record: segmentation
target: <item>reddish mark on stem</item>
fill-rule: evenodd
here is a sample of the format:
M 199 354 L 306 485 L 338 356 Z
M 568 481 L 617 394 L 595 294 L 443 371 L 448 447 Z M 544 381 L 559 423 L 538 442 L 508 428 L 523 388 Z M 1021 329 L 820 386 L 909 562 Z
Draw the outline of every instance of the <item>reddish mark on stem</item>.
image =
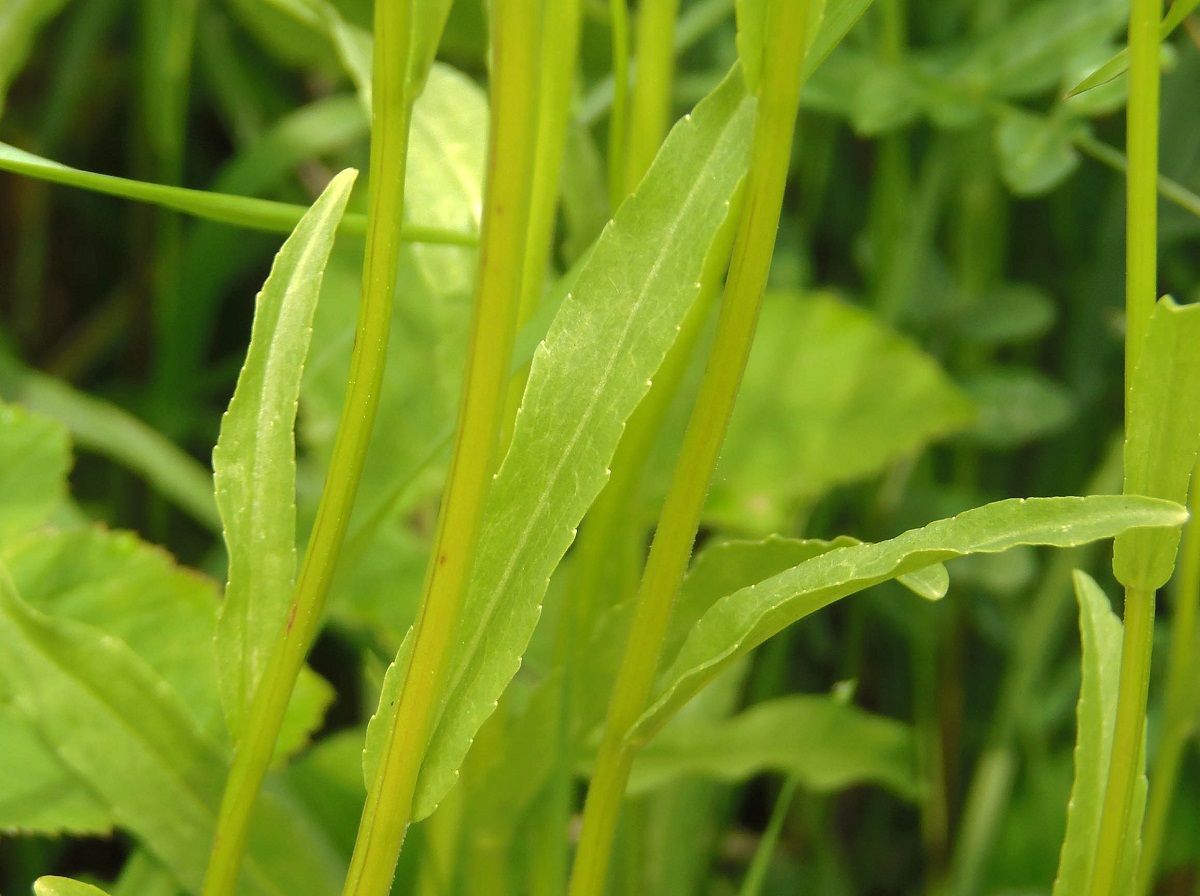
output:
M 296 616 L 298 607 L 294 602 L 291 606 L 286 625 L 286 633 L 289 634 L 291 633 Z
M 447 560 L 447 557 L 444 553 L 439 555 L 438 560 L 438 566 L 444 566 Z

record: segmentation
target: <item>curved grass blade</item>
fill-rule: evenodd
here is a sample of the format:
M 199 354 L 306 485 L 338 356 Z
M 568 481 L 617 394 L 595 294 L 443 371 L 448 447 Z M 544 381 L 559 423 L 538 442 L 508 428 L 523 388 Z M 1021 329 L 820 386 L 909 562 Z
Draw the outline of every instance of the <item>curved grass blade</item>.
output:
M 0 169 L 50 182 L 155 205 L 203 219 L 249 229 L 283 233 L 291 232 L 307 210 L 304 206 L 269 200 L 171 186 L 107 175 L 72 168 L 0 142 Z M 476 245 L 477 235 L 421 226 L 402 226 L 401 241 L 449 245 Z M 366 215 L 352 213 L 344 216 L 339 230 L 361 236 L 366 233 Z
M 217 627 L 216 647 L 222 700 L 235 744 L 240 736 L 244 717 L 284 621 L 296 575 L 296 514 L 295 421 L 300 384 L 323 274 L 357 172 L 348 169 L 335 177 L 283 246 L 257 299 L 249 348 L 235 391 L 223 419 L 213 458 L 216 501 L 223 524 L 228 556 L 228 583 Z
M 510 449 L 492 488 L 464 615 L 473 627 L 462 634 L 417 795 L 416 819 L 429 814 L 451 785 L 474 735 L 517 670 L 538 618 L 548 579 L 572 541 L 577 524 L 607 480 L 607 468 L 627 420 L 645 393 L 697 292 L 700 273 L 746 167 L 754 105 L 736 70 L 671 133 L 637 194 L 626 201 L 603 235 L 534 357 L 525 396 L 515 422 Z M 399 689 L 407 645 L 388 675 L 378 712 L 369 730 L 364 765 L 370 780 L 388 722 L 386 715 Z
M 822 554 L 787 571 L 720 599 L 693 627 L 675 659 L 661 675 L 651 704 L 630 733 L 631 740 L 644 741 L 727 665 L 794 622 L 843 597 L 909 572 L 969 554 L 999 552 L 1020 545 L 1072 546 L 1114 536 L 1131 528 L 1180 526 L 1187 518 L 1186 510 L 1175 503 L 1147 498 L 1114 496 L 1012 499 L 989 504 L 908 532 L 884 542 L 845 547 Z
M 106 892 L 90 884 L 69 878 L 53 876 L 44 876 L 36 880 L 33 886 L 34 896 L 107 896 Z

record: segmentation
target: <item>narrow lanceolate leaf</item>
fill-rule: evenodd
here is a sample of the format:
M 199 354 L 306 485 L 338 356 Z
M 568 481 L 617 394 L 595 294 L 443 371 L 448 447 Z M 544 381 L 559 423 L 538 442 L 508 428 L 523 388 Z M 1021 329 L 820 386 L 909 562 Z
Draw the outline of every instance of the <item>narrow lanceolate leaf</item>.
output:
M 416 818 L 429 814 L 453 782 L 470 742 L 517 669 L 538 618 L 548 579 L 573 539 L 576 526 L 603 485 L 625 422 L 645 393 L 697 291 L 702 268 L 747 165 L 754 103 L 746 94 L 736 70 L 689 117 L 675 127 L 639 189 L 608 226 L 533 359 L 527 389 L 515 423 L 510 450 L 493 484 L 463 619 L 470 620 L 452 662 L 443 710 L 418 787 Z M 389 728 L 381 713 L 373 722 L 364 759 L 369 780 L 378 757 L 381 733 Z M 386 711 L 400 687 L 399 663 L 390 674 L 380 704 Z
M 28 718 L 78 782 L 106 807 L 118 826 L 130 832 L 193 893 L 200 889 L 227 767 L 227 756 L 198 729 L 171 686 L 121 641 L 94 628 L 68 619 L 51 619 L 21 601 L 6 570 L 0 566 L 0 685 L 11 697 L 14 708 Z M 303 816 L 284 805 L 276 794 L 266 795 L 254 826 L 244 879 L 248 892 L 273 896 L 332 893 L 340 884 L 344 865 L 326 839 Z
M 244 718 L 244 713 L 284 623 L 296 572 L 295 443 L 294 431 L 299 387 L 322 277 L 356 173 L 349 169 L 334 178 L 282 247 L 258 298 L 248 353 L 221 429 L 213 460 L 217 504 L 223 524 L 229 560 L 228 584 L 217 628 L 217 656 L 222 699 L 230 729 L 237 741 Z
M 990 504 L 903 534 L 885 542 L 846 547 L 824 553 L 789 570 L 720 599 L 693 627 L 678 654 L 660 677 L 651 704 L 630 735 L 639 741 L 646 738 L 730 663 L 797 620 L 841 598 L 909 572 L 969 554 L 999 552 L 1020 545 L 1072 546 L 1111 537 L 1132 528 L 1180 526 L 1187 518 L 1185 509 L 1171 502 L 1138 497 L 1094 496 L 1090 497 L 1011 499 Z
M 631 772 L 629 790 L 633 796 L 686 777 L 702 777 L 736 783 L 770 770 L 796 778 L 805 788 L 817 792 L 834 792 L 860 783 L 877 783 L 906 799 L 915 799 L 919 791 L 915 738 L 910 725 L 874 715 L 834 697 L 809 695 L 785 697 L 759 704 L 730 719 L 707 720 L 670 727 L 639 753 Z
M 1112 610 L 1109 598 L 1087 574 L 1077 570 L 1074 574 L 1075 591 L 1079 603 L 1082 652 L 1082 675 L 1077 710 L 1077 729 L 1074 759 L 1074 778 L 1068 807 L 1067 826 L 1052 896 L 1072 896 L 1089 891 L 1104 799 L 1118 699 L 1119 670 L 1123 636 L 1121 623 Z M 1129 837 L 1116 892 L 1131 894 L 1139 841 Z M 1146 796 L 1146 779 L 1143 773 L 1134 798 L 1133 817 L 1140 820 Z
M 1126 493 L 1144 495 L 1184 503 L 1200 443 L 1200 305 L 1179 306 L 1168 296 L 1156 304 L 1127 396 L 1128 414 L 1124 456 Z M 1167 583 L 1172 573 L 1179 542 L 1179 531 L 1125 534 L 1116 540 L 1113 567 L 1117 579 L 1125 586 L 1155 589 Z

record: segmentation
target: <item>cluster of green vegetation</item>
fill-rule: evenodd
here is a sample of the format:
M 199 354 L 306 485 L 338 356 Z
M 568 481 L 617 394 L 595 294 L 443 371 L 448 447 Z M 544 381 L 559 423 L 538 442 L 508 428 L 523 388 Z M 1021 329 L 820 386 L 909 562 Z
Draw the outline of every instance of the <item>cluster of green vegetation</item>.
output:
M 63 896 L 514 896 L 867 894 L 1115 896 L 1200 895 L 1200 533 L 1185 509 L 1200 442 L 1200 196 L 1200 0 L 898 0 L 0 0 L 0 817 L 0 892 Z

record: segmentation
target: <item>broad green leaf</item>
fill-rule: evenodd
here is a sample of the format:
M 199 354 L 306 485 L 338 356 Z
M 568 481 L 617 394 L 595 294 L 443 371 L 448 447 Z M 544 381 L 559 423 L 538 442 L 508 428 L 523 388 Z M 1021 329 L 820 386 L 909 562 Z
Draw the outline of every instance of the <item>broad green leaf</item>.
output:
M 15 360 L 0 352 L 0 395 L 7 400 L 18 402 L 66 427 L 76 446 L 105 456 L 141 476 L 160 493 L 208 528 L 219 532 L 219 522 L 214 501 L 211 475 L 206 469 L 167 438 L 129 413 L 96 397 L 74 389 L 60 380 L 20 366 Z
M 970 401 L 933 359 L 865 311 L 826 295 L 806 296 L 776 292 L 765 297 L 761 320 L 705 512 L 707 520 L 757 535 L 789 529 L 795 509 L 836 486 L 874 475 L 895 459 L 970 424 L 974 412 Z
M 1052 896 L 1071 896 L 1089 891 L 1105 793 L 1117 709 L 1120 660 L 1123 636 L 1121 623 L 1112 610 L 1109 598 L 1085 572 L 1075 570 L 1074 585 L 1079 606 L 1082 653 L 1082 673 L 1077 710 L 1077 727 L 1074 760 L 1075 774 L 1068 806 L 1067 826 Z M 1140 841 L 1134 837 L 1124 847 L 1116 892 L 1131 894 Z M 1147 790 L 1146 776 L 1142 774 L 1135 792 L 1132 819 L 1141 819 Z
M 834 792 L 859 783 L 877 783 L 908 800 L 915 800 L 920 789 L 914 736 L 910 725 L 869 713 L 832 696 L 789 696 L 761 703 L 730 719 L 669 726 L 638 754 L 630 774 L 629 793 L 635 796 L 686 776 L 699 776 L 727 782 L 740 782 L 769 770 L 797 778 L 805 788 L 817 792 Z
M 0 566 L 0 681 L 12 696 L 13 706 L 27 717 L 61 761 L 110 813 L 118 826 L 129 831 L 192 891 L 200 889 L 228 765 L 228 755 L 197 728 L 176 691 L 121 641 L 90 626 L 68 619 L 53 619 L 21 601 L 6 570 Z M 340 886 L 344 864 L 306 818 L 270 787 L 263 797 L 252 830 L 243 879 L 251 892 L 264 894 L 333 893 Z
M 22 407 L 0 403 L 0 545 L 45 521 L 67 497 L 66 479 L 71 463 L 67 434 L 61 425 L 55 421 L 29 412 Z
M 1179 526 L 1186 520 L 1186 511 L 1177 504 L 1153 499 L 1117 496 L 1011 499 L 990 504 L 907 532 L 882 543 L 857 545 L 829 551 L 780 574 L 720 599 L 694 626 L 680 650 L 660 676 L 650 705 L 629 736 L 643 741 L 727 665 L 794 622 L 839 599 L 906 573 L 968 554 L 995 553 L 1023 544 L 1071 546 L 1114 536 L 1131 528 Z
M 33 887 L 35 896 L 107 896 L 106 892 L 97 887 L 77 880 L 62 877 L 46 876 L 36 880 Z
M 1044 116 L 1014 109 L 1001 115 L 994 136 L 1003 179 L 1015 194 L 1023 197 L 1040 195 L 1055 189 L 1072 174 L 1079 164 L 1079 157 L 1071 138 L 1069 122 L 1062 116 Z
M 176 565 L 166 552 L 143 543 L 131 534 L 89 527 L 62 531 L 37 532 L 11 543 L 0 554 L 24 600 L 36 611 L 100 628 L 130 649 L 181 697 L 193 724 L 220 744 L 226 742 L 226 729 L 218 691 L 213 643 L 219 592 L 213 581 Z M 87 792 L 80 790 L 65 767 L 23 714 L 0 706 L 0 755 L 24 757 L 10 778 L 0 771 L 0 826 L 47 832 L 84 830 L 100 833 L 109 830 L 114 820 Z M 300 678 L 276 750 L 277 758 L 296 752 L 321 719 L 333 693 L 324 681 L 307 669 Z M 0 681 L 0 705 L 5 701 Z
M 1075 413 L 1075 400 L 1065 388 L 1034 369 L 999 368 L 976 375 L 962 384 L 978 407 L 978 419 L 969 433 L 970 438 L 990 448 L 1005 449 L 1051 435 L 1069 424 Z
M 89 792 L 80 788 L 73 774 L 59 761 L 23 713 L 9 705 L 4 681 L 0 680 L 0 753 L 5 759 L 0 765 L 0 832 L 29 834 L 107 835 L 113 827 L 109 811 Z
M 236 744 L 244 727 L 246 708 L 258 686 L 270 653 L 283 628 L 296 573 L 295 447 L 294 428 L 301 377 L 323 274 L 356 172 L 348 170 L 335 177 L 283 246 L 257 299 L 248 353 L 223 422 L 213 457 L 216 500 L 223 523 L 228 556 L 228 583 L 217 626 L 217 659 L 222 701 Z
M 1011 283 L 1000 287 L 979 299 L 963 317 L 960 328 L 963 335 L 974 341 L 987 345 L 1006 345 L 1031 341 L 1045 335 L 1054 324 L 1057 314 L 1056 304 L 1044 291 L 1030 284 Z
M 1067 97 L 1074 97 L 1113 81 L 1128 70 L 1129 62 L 1128 48 L 1124 48 L 1106 62 L 1092 72 L 1069 91 Z M 1191 12 L 1200 7 L 1200 0 L 1175 0 L 1160 25 L 1160 40 L 1166 40 Z
M 1200 305 L 1179 306 L 1168 296 L 1157 303 L 1128 389 L 1124 492 L 1185 502 L 1200 440 Z M 1113 568 L 1119 582 L 1130 587 L 1159 588 L 1171 578 L 1180 536 L 1179 532 L 1129 534 L 1116 539 Z
M 38 156 L 0 141 L 0 169 L 46 181 L 146 203 L 208 220 L 249 229 L 289 234 L 307 211 L 306 207 L 287 203 L 158 184 L 80 170 Z M 475 235 L 404 225 L 401 237 L 403 241 L 453 245 L 471 245 L 478 241 Z M 339 229 L 350 234 L 363 235 L 366 231 L 366 215 L 350 213 L 343 216 Z
M 67 0 L 3 0 L 0 4 L 0 116 L 3 112 L 5 101 L 11 83 L 23 68 L 42 29 L 66 6 Z
M 607 479 L 607 466 L 617 446 L 625 421 L 640 402 L 696 294 L 706 258 L 745 170 L 754 107 L 736 69 L 672 131 L 634 198 L 628 200 L 605 230 L 534 358 L 509 450 L 492 486 L 463 619 L 470 620 L 470 630 L 462 632 L 444 691 L 444 706 L 418 786 L 416 818 L 428 814 L 451 785 L 472 738 L 515 672 L 535 626 L 549 577 L 572 541 L 576 526 Z M 378 713 L 369 732 L 364 765 L 370 778 L 389 719 Z M 380 705 L 386 711 L 399 688 L 405 648 L 390 674 Z

